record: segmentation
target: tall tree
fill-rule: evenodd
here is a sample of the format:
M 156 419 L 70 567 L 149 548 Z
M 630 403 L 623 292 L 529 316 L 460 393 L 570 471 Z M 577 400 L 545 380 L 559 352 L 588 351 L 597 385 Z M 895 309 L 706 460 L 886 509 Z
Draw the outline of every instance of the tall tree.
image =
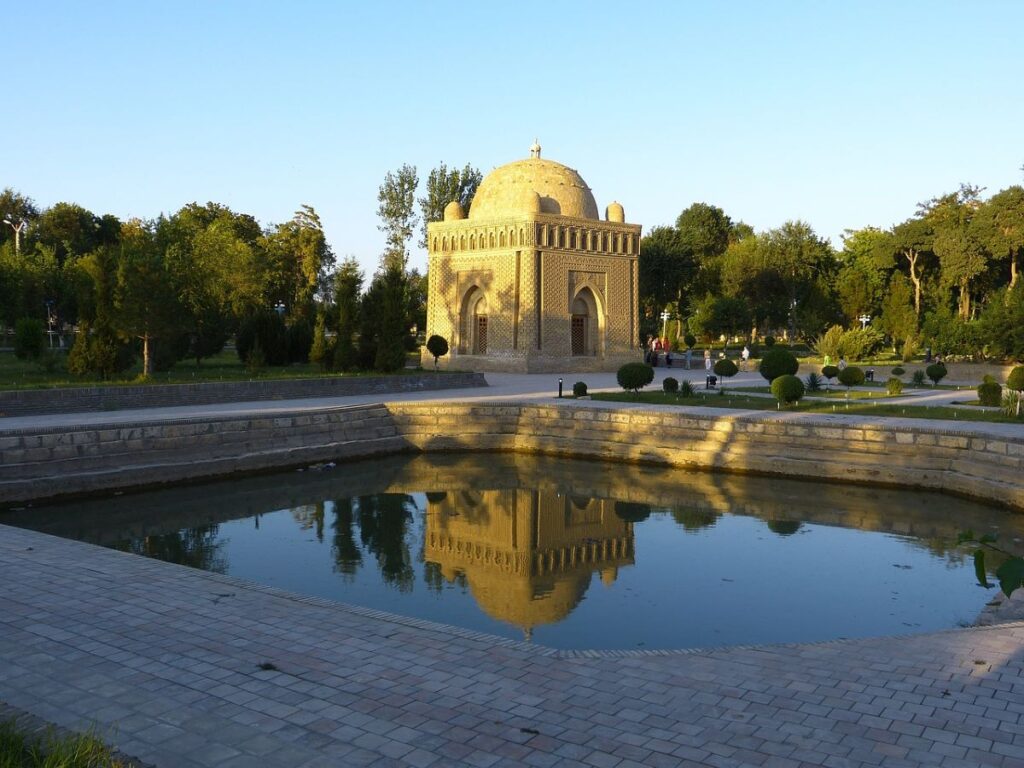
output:
M 910 359 L 918 332 L 918 317 L 914 308 L 911 285 L 902 272 L 894 272 L 890 279 L 882 302 L 881 315 L 878 322 L 879 329 L 891 338 L 894 351 L 902 351 L 905 359 Z
M 427 248 L 427 223 L 442 221 L 444 209 L 449 202 L 458 201 L 467 214 L 477 189 L 482 181 L 482 172 L 468 164 L 461 170 L 454 168 L 450 169 L 443 163 L 431 171 L 426 182 L 426 196 L 418 199 L 422 218 L 420 248 Z
M 940 262 L 940 277 L 942 285 L 956 288 L 958 292 L 958 315 L 961 320 L 968 320 L 972 315 L 972 285 L 974 280 L 988 268 L 988 256 L 981 238 L 981 233 L 974 220 L 980 205 L 979 188 L 963 184 L 958 191 L 932 200 L 925 204 L 926 217 L 931 220 L 935 233 L 933 249 Z
M 263 238 L 263 249 L 266 291 L 265 300 L 269 305 L 283 300 L 291 315 L 308 319 L 314 314 L 314 299 L 326 286 L 326 282 L 334 264 L 334 255 L 326 240 L 319 217 L 311 206 L 302 205 L 291 221 L 277 226 Z
M 918 216 L 893 227 L 886 251 L 889 259 L 895 258 L 898 263 L 906 265 L 908 278 L 914 289 L 914 304 L 915 314 L 920 318 L 922 310 L 922 295 L 924 278 L 932 268 L 933 261 L 932 254 L 935 235 L 931 220 Z
M 827 311 L 828 286 L 832 284 L 837 264 L 831 244 L 816 235 L 810 225 L 801 221 L 790 221 L 762 235 L 761 242 L 766 259 L 778 275 L 790 304 L 789 331 L 791 341 L 795 336 L 798 323 L 806 334 L 818 334 L 828 322 Z
M 158 248 L 152 225 L 133 219 L 123 225 L 114 304 L 117 330 L 126 337 L 139 339 L 142 343 L 143 361 L 143 378 L 152 374 L 152 343 L 158 339 L 168 342 L 172 334 L 179 329 L 179 305 L 163 255 Z
M 879 310 L 880 302 L 886 284 L 886 270 L 880 266 L 877 256 L 879 249 L 885 247 L 888 235 L 875 227 L 868 227 L 858 230 L 846 230 L 843 235 L 843 249 L 839 256 L 841 265 L 835 279 L 835 288 L 838 301 L 848 326 L 853 324 L 862 314 L 874 315 Z
M 335 302 L 337 309 L 337 331 L 334 366 L 337 370 L 346 371 L 356 367 L 357 359 L 354 337 L 359 325 L 359 299 L 363 283 L 363 274 L 355 258 L 350 256 L 343 261 L 335 277 Z
M 1010 269 L 1009 289 L 1013 289 L 1019 280 L 1020 268 L 1020 259 L 1024 250 L 1024 187 L 1015 185 L 1001 191 L 984 203 L 978 213 L 976 220 L 979 229 L 979 233 L 993 257 L 999 260 L 1008 260 Z
M 418 183 L 416 166 L 404 165 L 395 172 L 388 172 L 378 192 L 378 215 L 381 221 L 378 227 L 386 235 L 386 245 L 382 260 L 382 269 L 395 264 L 404 273 L 408 257 L 408 243 L 416 227 L 417 217 L 414 211 L 414 196 Z

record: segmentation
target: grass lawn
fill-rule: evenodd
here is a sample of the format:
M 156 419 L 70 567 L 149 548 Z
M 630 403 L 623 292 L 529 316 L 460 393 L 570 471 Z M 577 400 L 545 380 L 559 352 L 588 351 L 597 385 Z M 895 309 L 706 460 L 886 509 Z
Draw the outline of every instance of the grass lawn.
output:
M 0 722 L 0 765 L 4 768 L 122 768 L 127 764 L 113 758 L 110 750 L 92 734 L 63 737 L 58 737 L 50 733 L 40 737 L 29 735 L 18 730 L 13 722 Z
M 830 390 L 822 389 L 818 391 L 805 393 L 805 397 L 827 398 L 844 400 L 885 399 L 891 396 L 883 391 L 851 390 L 848 394 L 844 386 L 835 386 Z M 726 392 L 745 392 L 770 394 L 770 387 L 765 386 L 761 387 L 738 387 L 732 388 L 726 387 Z
M 967 406 L 962 407 L 893 405 L 862 400 L 843 401 L 839 402 L 805 401 L 781 409 L 792 412 L 889 417 L 1021 424 L 1021 420 L 1007 416 L 998 411 L 983 411 Z M 774 399 L 745 395 L 735 390 L 725 389 L 724 394 L 699 392 L 693 397 L 686 399 L 663 392 L 643 392 L 637 397 L 631 393 L 594 393 L 591 399 L 608 401 L 662 405 L 714 407 L 718 408 L 775 411 L 780 409 Z
M 134 385 L 188 383 L 218 381 L 244 381 L 258 379 L 314 378 L 324 376 L 338 376 L 342 374 L 323 373 L 316 364 L 293 364 L 286 367 L 266 367 L 256 373 L 249 372 L 233 350 L 226 350 L 213 357 L 206 359 L 197 367 L 194 360 L 180 360 L 170 371 L 153 373 L 147 381 L 140 380 L 141 361 L 121 376 L 104 381 L 92 378 L 82 378 L 69 374 L 64 367 L 65 355 L 61 353 L 55 370 L 47 371 L 37 362 L 17 359 L 11 352 L 0 353 L 0 390 L 95 386 L 101 384 Z M 371 372 L 363 374 L 343 374 L 349 376 L 362 375 L 378 375 Z M 413 364 L 419 363 L 417 356 Z

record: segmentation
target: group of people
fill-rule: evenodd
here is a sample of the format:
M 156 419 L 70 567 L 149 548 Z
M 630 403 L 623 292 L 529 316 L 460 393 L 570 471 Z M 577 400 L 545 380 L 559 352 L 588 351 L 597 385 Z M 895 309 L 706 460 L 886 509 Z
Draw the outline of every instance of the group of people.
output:
M 649 340 L 645 347 L 644 360 L 653 367 L 658 367 L 662 352 L 664 354 L 666 367 L 672 368 L 673 360 L 670 344 L 667 339 L 660 339 L 656 337 Z M 751 353 L 748 346 L 744 346 L 740 354 L 740 370 L 747 370 Z M 712 351 L 707 347 L 704 351 L 704 362 L 705 372 L 710 373 L 713 369 Z M 687 370 L 692 369 L 693 353 L 692 348 L 687 348 L 683 354 L 684 364 Z M 719 359 L 724 359 L 726 355 L 723 351 L 719 355 Z

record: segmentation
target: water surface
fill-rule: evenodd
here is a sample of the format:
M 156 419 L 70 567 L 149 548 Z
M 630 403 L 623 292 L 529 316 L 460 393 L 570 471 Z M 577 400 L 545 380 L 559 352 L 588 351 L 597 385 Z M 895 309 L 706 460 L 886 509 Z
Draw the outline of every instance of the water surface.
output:
M 998 532 L 1002 543 L 1020 550 L 1024 520 L 998 508 L 933 494 L 526 456 L 482 454 L 396 457 L 0 513 L 0 521 L 247 579 L 275 587 L 562 648 L 627 649 L 808 641 L 937 630 L 971 623 L 993 593 L 977 586 L 968 550 L 954 546 L 958 531 Z

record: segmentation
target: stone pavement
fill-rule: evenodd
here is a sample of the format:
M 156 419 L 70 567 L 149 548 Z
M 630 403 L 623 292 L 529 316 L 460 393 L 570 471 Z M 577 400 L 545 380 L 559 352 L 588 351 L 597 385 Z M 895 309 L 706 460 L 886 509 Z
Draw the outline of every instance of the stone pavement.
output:
M 1024 766 L 1024 623 L 910 637 L 686 652 L 560 652 L 249 584 L 239 580 L 0 525 L 0 699 L 63 727 L 95 727 L 122 751 L 164 768 L 214 766 L 532 766 L 634 768 L 642 766 L 755 766 L 782 768 L 877 766 Z
M 163 768 L 213 766 L 609 766 L 773 766 L 777 768 L 879 766 L 1024 766 L 1024 622 L 917 636 L 817 644 L 660 653 L 582 653 L 560 652 L 275 590 L 220 576 L 0 525 L 0 700 L 66 728 L 96 728 L 121 750 Z M 262 413 L 378 401 L 379 396 L 4 418 L 0 429 L 182 418 L 219 414 Z M 558 375 L 489 374 L 490 389 L 409 394 L 392 400 L 553 399 Z M 594 389 L 617 389 L 613 374 L 566 375 L 565 390 L 581 377 Z M 1020 426 L 974 424 L 971 430 L 1019 434 Z M 755 372 L 733 378 L 729 386 L 761 383 Z M 674 371 L 671 375 L 703 383 L 703 371 Z M 657 368 L 656 387 L 668 370 Z

